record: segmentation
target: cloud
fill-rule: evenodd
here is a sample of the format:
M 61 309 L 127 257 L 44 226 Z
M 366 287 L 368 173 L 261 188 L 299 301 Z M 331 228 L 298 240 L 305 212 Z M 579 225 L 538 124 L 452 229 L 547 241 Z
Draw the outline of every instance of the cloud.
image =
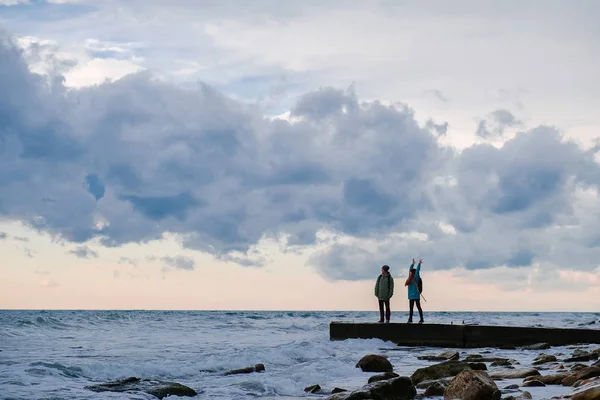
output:
M 127 257 L 125 257 L 121 256 L 118 261 L 119 264 L 128 264 L 133 266 L 137 266 L 137 260 Z
M 98 257 L 98 253 L 90 249 L 89 247 L 85 246 L 79 246 L 75 249 L 68 252 L 72 254 L 73 254 L 79 258 L 96 258 Z
M 183 256 L 177 256 L 173 257 L 162 257 L 160 260 L 165 264 L 171 267 L 185 270 L 190 271 L 194 270 L 195 266 L 195 262 L 192 258 Z
M 29 242 L 29 238 L 25 237 L 14 236 L 13 239 L 17 241 L 24 242 Z
M 479 143 L 458 152 L 437 141 L 449 126 L 417 122 L 412 109 L 406 105 L 387 106 L 377 101 L 360 101 L 355 92 L 327 87 L 301 95 L 291 110 L 289 120 L 265 118 L 260 109 L 233 100 L 206 84 L 196 89 L 182 89 L 142 72 L 93 87 L 66 89 L 61 81 L 30 73 L 21 51 L 4 40 L 0 46 L 0 92 L 15 94 L 0 98 L 0 116 L 5 127 L 0 133 L 0 217 L 21 221 L 36 229 L 81 245 L 94 238 L 107 247 L 160 239 L 164 233 L 177 234 L 184 247 L 209 253 L 217 258 L 245 265 L 260 265 L 265 261 L 252 252 L 260 240 L 285 237 L 290 248 L 320 248 L 309 261 L 328 280 L 370 278 L 373 264 L 398 262 L 422 254 L 431 269 L 444 269 L 462 266 L 469 271 L 502 266 L 517 268 L 539 262 L 571 265 L 582 272 L 594 269 L 600 256 L 600 209 L 597 200 L 600 171 L 593 154 L 566 140 L 557 129 L 542 126 L 518 133 L 499 147 Z M 167 256 L 160 261 L 175 268 L 194 269 L 193 259 Z M 490 118 L 501 127 L 515 126 L 519 121 L 498 109 Z M 340 240 L 324 245 L 317 240 L 320 232 L 334 233 Z
M 476 135 L 482 138 L 486 138 L 503 137 L 506 129 L 516 127 L 520 127 L 524 126 L 522 121 L 518 120 L 511 112 L 503 109 L 498 109 L 489 114 L 488 118 L 480 121 L 477 128 Z

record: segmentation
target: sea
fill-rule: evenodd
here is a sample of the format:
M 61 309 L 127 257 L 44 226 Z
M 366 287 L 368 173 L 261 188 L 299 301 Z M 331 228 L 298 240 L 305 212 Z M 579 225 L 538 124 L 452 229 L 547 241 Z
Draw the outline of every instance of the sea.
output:
M 381 354 L 389 358 L 397 374 L 409 376 L 418 368 L 432 364 L 418 359 L 421 355 L 438 353 L 445 349 L 421 347 L 403 347 L 377 339 L 329 340 L 330 321 L 377 322 L 379 312 L 310 311 L 108 311 L 0 310 L 0 399 L 157 399 L 146 393 L 129 393 L 93 392 L 85 386 L 131 377 L 146 378 L 177 382 L 195 389 L 198 393 L 197 399 L 325 399 L 328 395 L 305 393 L 304 388 L 317 384 L 327 393 L 336 387 L 352 390 L 362 387 L 373 373 L 366 373 L 355 367 L 358 360 L 366 354 Z M 600 313 L 448 312 L 425 312 L 426 322 L 434 323 L 558 327 L 574 327 L 600 330 Z M 514 359 L 527 367 L 541 351 L 482 349 L 460 349 L 461 359 L 468 354 L 487 354 Z M 536 400 L 568 394 L 573 389 L 559 386 L 526 388 Z M 253 366 L 258 363 L 264 364 L 266 371 L 259 373 L 224 375 L 226 371 Z M 559 355 L 571 354 L 574 348 L 570 347 L 552 347 L 543 353 Z M 405 312 L 392 314 L 392 322 L 406 322 Z M 499 388 L 515 383 L 523 383 L 521 379 L 497 382 Z M 580 348 L 598 348 L 593 345 Z

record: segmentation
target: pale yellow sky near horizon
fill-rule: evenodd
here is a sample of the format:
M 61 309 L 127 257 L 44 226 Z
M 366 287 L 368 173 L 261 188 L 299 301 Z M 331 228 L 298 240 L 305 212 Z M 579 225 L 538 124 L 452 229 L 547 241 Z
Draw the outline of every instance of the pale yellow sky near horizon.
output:
M 262 250 L 271 260 L 263 267 L 245 267 L 216 260 L 212 256 L 195 251 L 185 250 L 172 237 L 142 245 L 130 245 L 111 249 L 88 246 L 98 252 L 98 258 L 82 259 L 67 253 L 77 246 L 52 242 L 48 235 L 41 235 L 15 222 L 0 222 L 0 232 L 11 232 L 9 236 L 0 241 L 2 257 L 0 288 L 0 309 L 143 309 L 206 310 L 304 310 L 377 311 L 377 301 L 373 294 L 374 282 L 380 271 L 380 265 L 373 265 L 373 280 L 329 282 L 305 263 L 311 252 L 299 254 L 280 252 L 274 243 L 264 244 Z M 600 288 L 598 274 L 571 274 L 563 271 L 562 283 L 565 287 L 587 281 L 590 285 L 584 290 L 545 289 L 534 284 L 522 290 L 510 290 L 513 282 L 509 268 L 496 268 L 485 271 L 467 271 L 460 269 L 437 271 L 428 270 L 426 256 L 422 274 L 425 284 L 423 307 L 424 311 L 598 311 L 600 307 Z M 405 260 L 389 261 L 396 284 L 395 294 L 390 304 L 394 312 L 407 312 L 408 302 L 403 283 L 408 265 Z M 195 269 L 190 271 L 163 266 L 159 261 L 148 261 L 146 256 L 163 256 L 187 255 L 196 261 Z M 120 256 L 139 260 L 137 266 L 118 263 Z M 35 249 L 33 254 L 27 255 L 27 248 Z

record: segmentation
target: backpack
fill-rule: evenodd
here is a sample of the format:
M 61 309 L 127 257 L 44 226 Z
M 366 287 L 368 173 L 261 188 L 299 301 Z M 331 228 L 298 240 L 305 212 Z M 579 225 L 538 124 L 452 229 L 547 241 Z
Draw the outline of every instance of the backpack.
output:
M 423 282 L 421 277 L 419 277 L 419 279 L 417 281 L 417 286 L 419 293 L 422 293 L 423 289 Z

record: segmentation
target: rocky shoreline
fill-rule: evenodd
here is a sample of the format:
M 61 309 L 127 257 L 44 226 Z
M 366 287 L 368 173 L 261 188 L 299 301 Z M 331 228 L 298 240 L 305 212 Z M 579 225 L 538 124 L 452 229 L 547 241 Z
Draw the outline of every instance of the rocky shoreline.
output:
M 591 400 L 600 398 L 600 348 L 591 349 L 575 346 L 570 346 L 570 354 L 561 353 L 549 354 L 550 345 L 543 343 L 518 349 L 525 352 L 537 352 L 530 365 L 523 365 L 514 359 L 495 356 L 490 349 L 480 353 L 462 354 L 454 350 L 449 350 L 436 354 L 420 355 L 418 359 L 432 364 L 417 369 L 409 376 L 403 376 L 395 372 L 394 364 L 383 354 L 367 354 L 358 361 L 355 366 L 366 373 L 378 373 L 369 377 L 365 385 L 359 388 L 344 388 L 322 389 L 321 382 L 304 388 L 305 393 L 333 400 L 397 400 L 431 398 L 474 400 L 521 400 L 539 398 L 532 395 L 536 388 L 557 385 L 570 388 L 569 393 L 563 396 L 555 396 L 551 399 Z M 203 392 L 178 383 L 131 377 L 122 380 L 87 386 L 87 389 L 98 392 L 106 391 L 117 392 L 143 392 L 151 394 L 160 399 L 173 395 L 195 397 Z M 268 373 L 262 363 L 255 366 L 226 372 L 221 375 Z M 505 382 L 519 380 L 518 384 Z

